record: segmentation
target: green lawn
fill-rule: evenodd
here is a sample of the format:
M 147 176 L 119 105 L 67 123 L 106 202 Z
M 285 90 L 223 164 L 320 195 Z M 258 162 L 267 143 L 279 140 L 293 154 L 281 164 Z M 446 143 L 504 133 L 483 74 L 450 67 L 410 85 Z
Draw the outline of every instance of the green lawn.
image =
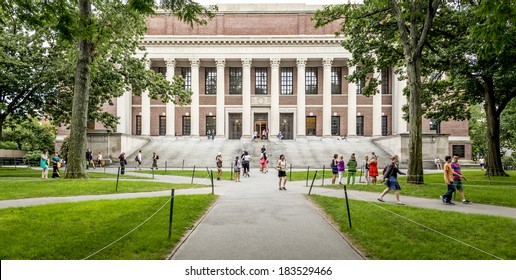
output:
M 512 260 L 516 259 L 516 240 L 513 235 L 516 230 L 516 223 L 514 219 L 502 217 L 498 217 L 425 209 L 410 207 L 351 200 L 349 202 L 353 228 L 349 228 L 347 213 L 344 199 L 314 195 L 310 197 L 337 223 L 337 227 L 349 237 L 352 241 L 369 259 L 386 260 L 488 260 L 499 259 Z
M 41 178 L 41 169 L 22 167 L 16 167 L 18 168 L 10 167 L 0 167 L 0 179 L 3 178 Z M 102 168 L 95 171 L 87 171 L 89 178 L 116 178 L 117 174 L 104 173 Z M 121 175 L 121 178 L 130 179 L 149 179 L 148 177 L 138 176 L 125 175 Z M 52 175 L 52 168 L 50 168 L 48 175 L 50 179 Z M 64 176 L 65 171 L 61 169 L 61 175 Z
M 462 172 L 468 180 L 463 182 L 465 195 L 467 199 L 475 203 L 495 205 L 501 206 L 516 207 L 516 171 L 508 171 L 509 177 L 493 177 L 489 178 L 483 174 L 481 170 L 466 170 Z M 447 188 L 444 183 L 442 173 L 425 174 L 425 184 L 419 185 L 407 184 L 403 176 L 398 178 L 402 190 L 401 193 L 402 195 L 437 199 L 446 192 Z M 385 188 L 381 181 L 380 176 L 377 186 L 361 184 L 347 185 L 348 189 L 365 191 L 382 192 Z M 324 187 L 335 188 L 341 188 L 337 185 L 330 185 L 331 181 L 326 181 Z M 457 191 L 455 201 L 460 201 L 460 196 Z M 356 180 L 357 184 L 359 179 L 357 176 Z M 364 177 L 361 182 L 365 182 Z
M 116 189 L 116 180 L 89 179 L 85 180 L 75 180 L 53 179 L 44 180 L 40 179 L 33 179 L 29 178 L 13 180 L 4 178 L 0 178 L 0 200 L 41 197 L 59 197 L 66 196 L 89 195 L 140 192 L 144 192 L 185 188 L 190 188 L 194 186 L 190 184 L 175 184 L 159 182 L 154 182 L 139 180 L 134 181 L 130 180 L 119 180 L 118 191 Z
M 191 229 L 194 224 L 213 202 L 217 196 L 211 195 L 190 195 L 186 196 L 176 196 L 174 203 L 174 209 L 172 237 L 168 240 L 168 227 L 170 203 L 168 197 L 115 200 L 108 200 L 74 203 L 65 203 L 31 207 L 1 209 L 0 215 L 0 259 L 5 260 L 19 259 L 30 260 L 74 260 L 83 259 L 87 257 L 129 233 L 129 234 L 109 247 L 88 259 L 112 260 L 118 259 L 127 260 L 157 260 L 165 258 L 187 230 Z M 149 220 L 136 230 L 131 232 L 151 216 Z

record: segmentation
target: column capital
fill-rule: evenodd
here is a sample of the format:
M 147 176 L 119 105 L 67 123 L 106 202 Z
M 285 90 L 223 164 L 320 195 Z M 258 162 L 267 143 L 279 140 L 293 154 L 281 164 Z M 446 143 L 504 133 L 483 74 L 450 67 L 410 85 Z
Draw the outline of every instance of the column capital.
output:
M 165 58 L 165 63 L 167 68 L 171 68 L 172 66 L 172 68 L 176 66 L 176 62 L 175 58 L 169 57 L 170 58 Z
M 333 58 L 332 58 L 326 57 L 328 58 L 323 58 L 323 66 L 324 68 L 328 67 L 332 67 Z
M 279 68 L 281 60 L 280 58 L 271 58 L 270 60 L 270 64 L 271 68 Z
M 298 68 L 301 67 L 306 67 L 307 58 L 298 58 L 297 57 L 296 62 Z
M 224 58 L 217 58 L 215 59 L 216 65 L 216 67 L 219 68 L 225 68 L 225 64 L 226 62 Z
M 198 58 L 191 58 L 189 59 L 190 63 L 190 65 L 192 68 L 196 67 L 194 68 L 199 68 L 200 66 L 200 59 Z
M 250 68 L 252 64 L 252 59 L 250 58 L 243 58 L 241 59 L 242 65 L 245 68 Z

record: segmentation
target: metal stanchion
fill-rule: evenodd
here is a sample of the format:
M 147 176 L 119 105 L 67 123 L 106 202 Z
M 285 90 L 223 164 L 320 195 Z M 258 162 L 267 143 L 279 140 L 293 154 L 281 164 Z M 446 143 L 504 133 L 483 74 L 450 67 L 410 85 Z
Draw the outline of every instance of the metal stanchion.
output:
M 324 187 L 325 173 L 325 165 L 323 165 L 323 169 L 322 180 L 322 187 Z
M 175 190 L 176 189 L 172 189 L 171 192 L 171 202 L 170 207 L 169 222 L 169 226 L 168 239 L 172 238 L 171 237 L 172 230 L 173 216 L 173 212 L 174 202 L 175 194 L 174 196 Z
M 117 177 L 116 186 L 116 191 L 118 191 L 119 178 L 120 176 L 121 167 L 118 167 Z
M 347 194 L 347 190 L 346 185 L 344 185 L 344 189 L 346 205 L 347 209 L 348 220 L 350 228 L 352 228 L 351 218 L 350 214 L 348 198 Z
M 309 196 L 311 193 L 311 192 L 313 185 L 315 179 L 317 174 L 317 170 L 316 170 L 314 175 L 313 178 L 309 191 Z
M 191 183 L 192 185 L 193 183 L 194 177 L 196 166 L 194 165 L 192 174 Z

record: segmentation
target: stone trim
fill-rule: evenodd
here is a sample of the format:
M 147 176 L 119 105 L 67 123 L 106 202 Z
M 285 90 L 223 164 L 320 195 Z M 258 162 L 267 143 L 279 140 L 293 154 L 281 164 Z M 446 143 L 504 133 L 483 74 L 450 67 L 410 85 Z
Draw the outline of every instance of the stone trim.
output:
M 161 36 L 154 35 L 150 36 L 145 36 L 141 44 L 145 46 L 166 45 L 207 45 L 212 46 L 235 45 L 265 45 L 269 46 L 274 45 L 336 45 L 340 46 L 343 40 L 332 35 L 328 36 L 304 36 L 306 37 L 294 36 L 290 37 L 286 36 L 273 37 L 269 36 L 256 36 L 248 37 L 234 36 L 236 37 L 228 36 L 221 37 L 207 36 Z

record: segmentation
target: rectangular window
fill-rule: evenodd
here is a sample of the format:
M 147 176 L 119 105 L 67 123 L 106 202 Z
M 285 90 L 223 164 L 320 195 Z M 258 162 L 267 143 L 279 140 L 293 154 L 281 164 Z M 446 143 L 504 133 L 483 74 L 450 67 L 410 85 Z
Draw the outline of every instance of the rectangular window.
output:
M 317 70 L 319 70 L 315 67 L 307 67 L 305 71 L 305 94 L 317 94 Z
M 268 68 L 264 67 L 256 67 L 255 70 L 255 94 L 262 94 L 266 95 L 267 93 L 267 72 Z
M 166 116 L 159 116 L 159 135 L 162 136 L 166 135 Z
M 293 93 L 293 68 L 291 67 L 281 67 L 281 83 L 280 94 L 285 95 L 292 95 Z
M 458 156 L 460 158 L 465 158 L 465 146 L 463 145 L 452 145 L 452 152 L 455 157 L 455 155 Z
M 206 116 L 206 135 L 216 135 L 216 117 L 214 116 Z
M 315 136 L 316 134 L 316 116 L 307 116 L 306 119 L 306 135 L 309 136 Z
M 359 79 L 361 80 L 358 80 L 356 89 L 356 93 L 357 95 L 361 95 L 362 93 L 362 88 L 363 88 L 365 84 L 365 80 Z
M 191 133 L 191 117 L 189 116 L 183 116 L 182 119 L 182 134 L 183 136 L 190 135 Z
M 382 116 L 382 136 L 387 136 L 388 134 L 388 117 L 386 116 Z
M 215 67 L 209 67 L 205 68 L 205 94 L 208 95 L 215 95 L 217 91 L 217 72 Z
M 167 73 L 166 69 L 167 71 L 166 67 L 153 67 L 151 68 L 154 72 L 159 73 L 163 75 L 163 77 L 166 77 L 166 71 Z
M 359 136 L 363 136 L 364 134 L 364 116 L 357 116 L 356 121 L 356 135 Z
M 229 94 L 242 94 L 242 68 L 240 67 L 231 67 L 230 66 L 229 71 L 230 77 L 229 75 L 230 82 L 229 80 L 230 85 L 229 90 Z
M 389 81 L 389 70 L 387 69 L 385 69 L 381 71 L 381 88 L 382 94 L 390 94 L 389 88 L 390 90 Z
M 339 67 L 332 67 L 331 72 L 331 93 L 334 94 L 342 94 L 342 75 L 341 68 Z
M 331 134 L 334 136 L 339 136 L 340 134 L 340 116 L 332 116 L 331 119 Z
M 191 90 L 192 83 L 191 72 L 191 68 L 187 67 L 183 67 L 182 69 L 181 67 L 181 74 L 185 82 L 185 89 L 189 89 Z
M 141 135 L 142 133 L 142 119 L 141 115 L 137 115 L 136 118 L 136 135 Z

